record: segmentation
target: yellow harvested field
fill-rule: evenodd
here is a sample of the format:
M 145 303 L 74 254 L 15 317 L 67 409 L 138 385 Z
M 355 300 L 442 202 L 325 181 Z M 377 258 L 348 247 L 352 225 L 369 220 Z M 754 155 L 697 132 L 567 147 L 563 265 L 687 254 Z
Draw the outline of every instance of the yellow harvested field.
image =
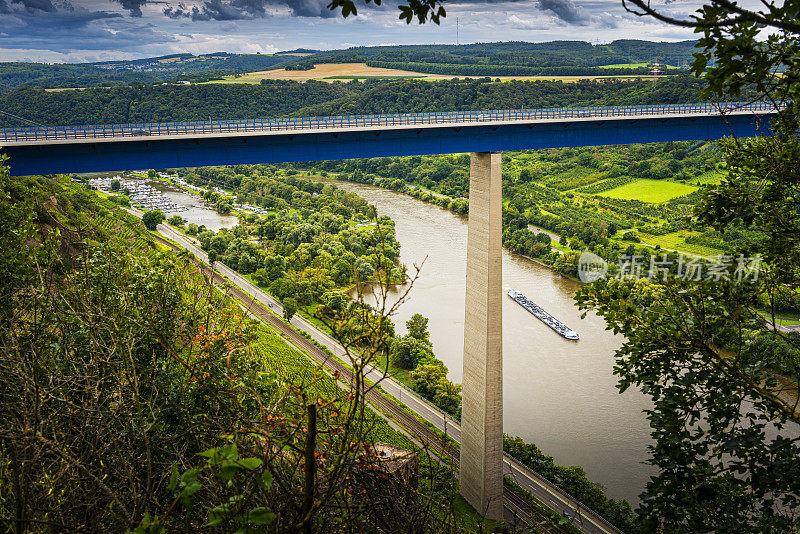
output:
M 462 76 L 430 74 L 394 69 L 371 67 L 363 63 L 322 63 L 309 70 L 299 71 L 280 69 L 247 73 L 237 77 L 227 76 L 222 79 L 207 83 L 258 83 L 263 79 L 304 81 L 311 80 L 321 80 L 331 82 L 337 79 L 345 81 L 349 78 L 358 78 L 362 79 L 373 78 L 406 77 L 428 80 L 437 80 L 457 78 L 463 78 L 478 79 L 486 76 Z M 550 80 L 575 81 L 583 79 L 624 78 L 651 78 L 651 76 L 492 76 L 491 78 L 505 81 L 512 80 Z
M 427 77 L 436 75 L 431 75 L 400 70 L 370 67 L 363 63 L 326 63 L 317 65 L 311 70 L 298 71 L 281 69 L 247 73 L 238 78 L 226 77 L 225 81 L 237 82 L 256 81 L 263 79 L 275 79 L 304 81 L 314 79 L 321 79 L 340 76 L 369 78 L 374 77 L 419 76 Z

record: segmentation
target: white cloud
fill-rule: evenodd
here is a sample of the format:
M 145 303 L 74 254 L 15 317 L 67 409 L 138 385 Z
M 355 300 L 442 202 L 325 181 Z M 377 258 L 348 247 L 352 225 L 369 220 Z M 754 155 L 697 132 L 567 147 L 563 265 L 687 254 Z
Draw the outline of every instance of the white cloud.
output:
M 154 0 L 142 4 L 140 0 L 71 0 L 75 8 L 31 14 L 17 7 L 10 13 L 0 15 L 0 60 L 81 61 L 91 60 L 130 59 L 181 52 L 204 53 L 223 51 L 231 52 L 266 53 L 297 48 L 332 49 L 380 43 L 405 44 L 456 43 L 455 18 L 460 18 L 459 41 L 465 43 L 518 40 L 539 42 L 560 39 L 600 40 L 606 42 L 616 39 L 680 40 L 694 38 L 693 33 L 626 13 L 619 0 L 456 0 L 446 3 L 448 15 L 441 24 L 409 25 L 398 19 L 397 1 L 385 0 L 381 8 L 359 6 L 359 15 L 345 20 L 340 17 L 296 16 L 300 6 L 314 6 L 325 0 L 219 0 L 245 5 L 249 2 L 264 4 L 264 18 L 232 21 L 169 19 L 162 12 L 166 5 L 177 5 L 178 0 Z M 695 0 L 676 0 L 662 7 L 670 13 L 688 15 L 700 4 Z M 122 5 L 141 5 L 142 18 L 131 18 Z M 186 10 L 207 0 L 185 0 Z M 67 0 L 53 0 L 57 7 Z
M 531 30 L 543 30 L 551 28 L 551 17 L 528 18 L 526 17 L 521 17 L 516 14 L 513 14 L 507 17 L 506 22 L 512 29 Z

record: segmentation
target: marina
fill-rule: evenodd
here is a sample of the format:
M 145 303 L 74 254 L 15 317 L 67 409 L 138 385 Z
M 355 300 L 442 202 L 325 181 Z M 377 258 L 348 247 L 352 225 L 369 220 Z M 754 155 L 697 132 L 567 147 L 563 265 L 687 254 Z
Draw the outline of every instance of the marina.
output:
M 507 293 L 511 298 L 532 314 L 539 319 L 553 330 L 566 339 L 578 341 L 580 337 L 578 333 L 572 330 L 558 320 L 538 305 L 529 299 L 520 292 L 509 289 Z
M 153 210 L 158 209 L 165 213 L 174 213 L 186 211 L 186 206 L 180 205 L 171 200 L 161 192 L 140 180 L 130 180 L 120 176 L 95 178 L 87 180 L 90 185 L 104 191 L 111 193 L 119 193 L 126 194 L 130 199 L 132 204 L 140 209 L 149 210 Z M 119 181 L 119 189 L 115 191 L 111 188 L 114 181 Z

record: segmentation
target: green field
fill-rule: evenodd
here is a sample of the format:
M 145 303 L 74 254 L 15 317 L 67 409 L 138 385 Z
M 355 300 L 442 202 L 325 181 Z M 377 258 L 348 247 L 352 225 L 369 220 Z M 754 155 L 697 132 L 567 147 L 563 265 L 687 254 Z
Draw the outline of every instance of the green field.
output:
M 642 179 L 605 192 L 599 193 L 597 195 L 611 198 L 627 200 L 640 200 L 644 202 L 655 203 L 664 202 L 671 199 L 689 194 L 697 190 L 697 187 L 679 183 L 662 180 Z
M 646 62 L 641 62 L 639 63 L 616 64 L 599 66 L 598 68 L 604 69 L 621 68 L 632 68 L 630 69 L 639 68 L 647 68 L 650 64 Z M 659 68 L 666 69 L 674 69 L 678 67 L 662 64 Z
M 196 83 L 196 85 L 213 84 L 233 84 L 231 83 L 240 84 L 260 84 L 261 79 L 243 78 L 225 77 L 224 79 L 218 80 L 211 80 L 207 82 L 202 82 Z
M 715 256 L 723 252 L 717 249 L 701 245 L 686 243 L 685 238 L 691 235 L 697 235 L 700 233 L 688 230 L 664 234 L 666 235 L 657 236 L 644 233 L 640 234 L 641 240 L 649 245 L 659 245 L 664 249 L 671 250 L 708 257 Z
M 693 184 L 699 183 L 705 185 L 716 185 L 722 182 L 726 175 L 723 171 L 713 170 L 714 171 L 709 171 L 691 179 L 687 180 Z
M 630 69 L 645 67 L 649 66 L 647 62 L 643 62 L 639 63 L 617 64 L 606 65 L 597 67 L 603 69 L 620 68 L 632 68 Z

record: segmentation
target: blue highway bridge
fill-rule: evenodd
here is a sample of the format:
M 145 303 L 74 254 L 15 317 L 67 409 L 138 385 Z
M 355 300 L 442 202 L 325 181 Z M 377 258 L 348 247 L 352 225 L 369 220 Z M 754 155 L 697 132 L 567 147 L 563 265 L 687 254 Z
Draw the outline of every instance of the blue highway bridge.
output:
M 725 105 L 697 104 L 461 112 L 140 124 L 0 129 L 0 151 L 9 154 L 12 174 L 18 175 L 299 161 L 471 152 L 466 282 L 462 406 L 459 470 L 461 495 L 489 519 L 503 519 L 504 509 L 502 434 L 503 427 L 502 370 L 502 151 L 562 147 L 711 139 L 734 135 L 748 138 L 769 127 L 767 121 L 778 110 L 766 103 L 730 103 Z M 558 499 L 546 505 L 563 512 L 565 506 L 581 516 L 581 531 L 587 534 L 615 534 L 619 531 L 591 511 L 575 505 L 574 500 L 551 487 L 545 493 Z
M 732 135 L 746 137 L 755 135 L 776 110 L 770 103 L 751 103 L 654 105 L 425 113 L 193 122 L 11 128 L 0 129 L 0 151 L 9 155 L 12 175 L 19 175 L 203 166 L 229 164 L 290 162 L 389 156 L 480 152 L 686 140 L 714 139 Z

